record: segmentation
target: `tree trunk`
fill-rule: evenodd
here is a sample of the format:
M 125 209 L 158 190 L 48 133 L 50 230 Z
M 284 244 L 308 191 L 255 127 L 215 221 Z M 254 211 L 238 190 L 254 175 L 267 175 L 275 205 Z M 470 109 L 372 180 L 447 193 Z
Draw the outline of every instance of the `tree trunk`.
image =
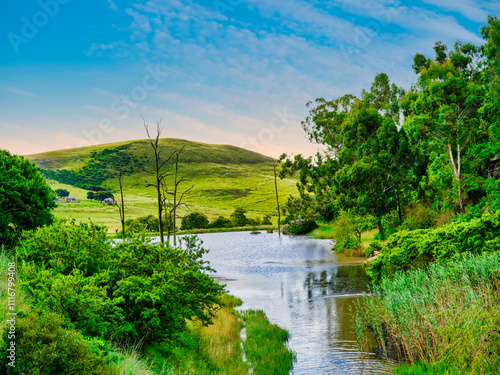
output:
M 278 215 L 278 234 L 280 237 L 281 232 L 280 231 L 280 212 L 279 199 L 277 185 L 277 179 L 276 166 L 277 162 L 276 161 L 273 165 L 274 167 L 274 171 L 275 189 L 276 199 Z
M 121 200 L 119 209 L 121 225 L 122 227 L 122 239 L 124 242 L 126 237 L 125 230 L 125 216 L 124 197 L 123 193 L 122 174 L 122 169 L 120 166 L 119 175 L 119 184 Z
M 451 144 L 448 144 L 447 146 L 451 164 L 453 169 L 455 179 L 457 183 L 458 189 L 458 197 L 460 208 L 462 213 L 465 213 L 465 207 L 463 199 L 463 191 L 461 179 L 461 150 L 460 145 L 457 145 L 457 159 L 456 163 L 453 156 Z

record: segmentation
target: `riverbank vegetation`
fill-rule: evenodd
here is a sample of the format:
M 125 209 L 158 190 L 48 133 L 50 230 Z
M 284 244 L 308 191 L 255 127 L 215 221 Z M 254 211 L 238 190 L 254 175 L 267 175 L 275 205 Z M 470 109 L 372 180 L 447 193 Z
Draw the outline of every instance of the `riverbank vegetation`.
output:
M 112 244 L 106 238 L 106 229 L 93 224 L 56 222 L 52 225 L 25 232 L 14 251 L 5 249 L 0 255 L 0 265 L 5 271 L 12 262 L 17 264 L 15 283 L 2 271 L 0 316 L 6 321 L 11 311 L 16 311 L 14 339 L 9 324 L 4 325 L 1 333 L 0 346 L 5 354 L 13 339 L 15 343 L 15 367 L 10 366 L 7 354 L 0 357 L 0 374 L 33 374 L 37 375 L 60 374 L 239 374 L 248 373 L 248 368 L 275 368 L 281 363 L 284 370 L 276 373 L 288 374 L 293 356 L 286 346 L 288 335 L 286 331 L 269 323 L 264 315 L 252 311 L 240 313 L 233 309 L 242 301 L 222 293 L 224 288 L 209 276 L 210 266 L 200 258 L 206 252 L 195 237 L 184 238 L 182 248 L 169 247 L 151 243 L 143 238 L 132 238 L 123 243 Z M 250 322 L 247 337 L 250 343 L 263 339 L 262 332 L 274 339 L 265 348 L 270 351 L 266 357 L 249 348 L 248 361 L 244 361 L 240 332 L 250 316 L 258 315 Z M 8 290 L 15 290 L 15 305 L 8 301 Z
M 371 289 L 374 297 L 365 297 L 363 309 L 358 307 L 356 315 L 359 343 L 367 342 L 367 336 L 375 335 L 383 355 L 411 362 L 419 361 L 411 372 L 404 372 L 401 368 L 394 373 L 422 373 L 417 369 L 428 369 L 437 374 L 495 374 L 500 366 L 500 336 L 498 329 L 500 322 L 500 257 L 497 252 L 483 256 L 466 254 L 449 263 L 433 263 L 426 267 L 407 272 L 399 271 L 390 278 L 385 278 Z
M 366 268 L 374 280 L 373 297 L 365 298 L 365 308 L 357 310 L 358 336 L 362 347 L 368 335 L 376 335 L 381 353 L 415 365 L 397 367 L 395 374 L 497 374 L 499 366 L 498 285 L 500 239 L 500 19 L 491 15 L 480 30 L 485 44 L 477 45 L 458 41 L 450 48 L 441 42 L 435 44 L 433 58 L 416 53 L 413 67 L 417 81 L 408 89 L 398 88 L 385 73 L 378 74 L 370 87 L 358 96 L 349 94 L 329 100 L 321 97 L 308 104 L 309 114 L 301 124 L 310 140 L 325 145 L 328 151 L 308 158 L 296 154 L 293 159 L 283 155 L 282 176 L 297 176 L 299 197 L 290 197 L 285 205 L 288 221 L 298 218 L 318 221 L 320 228 L 312 235 L 335 238 L 334 251 L 360 253 L 372 257 Z

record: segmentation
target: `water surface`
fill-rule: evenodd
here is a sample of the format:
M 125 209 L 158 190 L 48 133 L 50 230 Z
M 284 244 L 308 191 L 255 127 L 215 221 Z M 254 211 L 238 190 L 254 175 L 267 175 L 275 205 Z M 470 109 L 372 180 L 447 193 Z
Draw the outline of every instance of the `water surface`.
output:
M 310 239 L 305 237 L 280 236 L 263 232 L 257 235 L 252 235 L 248 232 L 203 234 L 199 236 L 204 242 L 204 247 L 211 251 L 204 257 L 216 271 L 215 277 L 222 283 L 226 284 L 229 293 L 242 299 L 244 309 L 263 309 L 270 321 L 288 330 L 291 334 L 289 345 L 298 355 L 294 368 L 293 374 L 389 374 L 393 364 L 377 358 L 372 354 L 362 354 L 357 351 L 350 308 L 367 289 L 368 280 L 360 264 L 363 259 L 343 256 L 331 253 L 331 241 Z

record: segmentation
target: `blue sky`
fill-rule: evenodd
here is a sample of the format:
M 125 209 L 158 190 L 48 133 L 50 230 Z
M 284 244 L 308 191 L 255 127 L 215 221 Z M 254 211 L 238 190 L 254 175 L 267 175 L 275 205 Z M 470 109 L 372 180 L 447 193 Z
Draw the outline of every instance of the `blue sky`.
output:
M 397 1 L 393 0 L 134 0 L 42 0 L 26 2 L 1 2 L 0 11 L 0 147 L 20 155 L 87 145 L 145 138 L 142 116 L 150 125 L 161 119 L 164 129 L 163 136 L 245 147 L 274 157 L 283 152 L 313 154 L 318 146 L 309 143 L 300 123 L 307 113 L 305 103 L 318 97 L 332 98 L 347 93 L 359 94 L 363 88 L 368 88 L 376 73 L 385 72 L 399 86 L 409 88 L 416 78 L 411 68 L 413 57 L 418 51 L 432 57 L 434 43 L 439 40 L 450 46 L 457 40 L 483 43 L 478 33 L 488 14 L 500 15 L 500 1 L 450 0 Z

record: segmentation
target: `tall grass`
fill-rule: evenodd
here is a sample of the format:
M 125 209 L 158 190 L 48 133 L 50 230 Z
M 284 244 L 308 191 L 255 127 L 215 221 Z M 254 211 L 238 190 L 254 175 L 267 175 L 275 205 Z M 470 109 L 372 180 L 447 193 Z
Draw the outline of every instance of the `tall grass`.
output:
M 181 344 L 170 348 L 163 345 L 155 345 L 146 349 L 147 355 L 154 360 L 156 373 L 160 375 L 203 375 L 207 374 L 236 375 L 248 374 L 249 366 L 242 359 L 242 355 L 240 332 L 242 325 L 233 307 L 241 304 L 241 300 L 228 295 L 223 295 L 224 306 L 217 313 L 213 320 L 213 324 L 207 327 L 203 326 L 197 321 L 189 322 L 189 331 L 180 338 Z
M 270 375 L 288 375 L 292 369 L 297 356 L 287 347 L 287 342 L 289 338 L 289 332 L 275 325 L 270 323 L 262 310 L 247 310 L 240 314 L 246 325 L 246 339 L 243 343 L 246 356 L 250 362 L 253 369 L 253 374 Z
M 489 254 L 482 256 L 465 256 L 458 260 L 447 264 L 431 264 L 427 268 L 397 273 L 391 278 L 384 278 L 380 284 L 372 288 L 373 297 L 364 297 L 364 307 L 357 306 L 355 316 L 357 327 L 358 342 L 362 348 L 368 341 L 368 335 L 374 335 L 381 349 L 386 356 L 390 355 L 409 362 L 420 361 L 450 368 L 453 374 L 493 374 L 500 366 L 500 296 L 498 292 L 500 269 L 500 254 Z
M 152 361 L 146 359 L 141 356 L 139 348 L 134 346 L 124 349 L 115 349 L 108 354 L 107 359 L 110 363 L 110 365 L 116 367 L 119 375 L 158 375 L 154 372 Z

